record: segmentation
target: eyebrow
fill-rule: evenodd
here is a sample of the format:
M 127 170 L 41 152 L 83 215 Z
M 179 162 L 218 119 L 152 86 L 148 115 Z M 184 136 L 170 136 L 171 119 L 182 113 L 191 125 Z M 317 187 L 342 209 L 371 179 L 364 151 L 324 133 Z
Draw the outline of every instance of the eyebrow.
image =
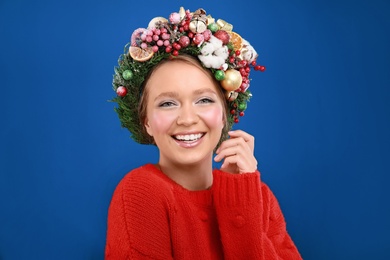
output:
M 162 93 L 161 93 L 154 99 L 157 100 L 163 98 L 167 98 L 165 97 L 172 98 L 176 98 L 180 95 L 176 92 L 164 92 Z M 200 95 L 205 93 L 209 93 L 216 94 L 216 92 L 210 88 L 204 88 L 196 90 L 193 93 L 196 95 Z
M 199 89 L 195 91 L 194 90 L 194 94 L 198 95 L 200 94 L 209 93 L 216 94 L 216 92 L 210 88 L 201 88 L 203 89 Z
M 170 98 L 176 98 L 178 97 L 178 93 L 176 92 L 164 92 L 160 94 L 155 98 L 155 100 L 167 97 Z

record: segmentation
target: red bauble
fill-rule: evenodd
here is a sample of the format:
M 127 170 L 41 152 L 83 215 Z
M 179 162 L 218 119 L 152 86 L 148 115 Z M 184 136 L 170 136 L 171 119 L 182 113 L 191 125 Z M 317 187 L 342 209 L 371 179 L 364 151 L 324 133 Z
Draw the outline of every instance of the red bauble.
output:
M 181 36 L 179 40 L 179 44 L 183 47 L 185 48 L 186 47 L 190 44 L 190 38 L 187 36 Z
M 218 31 L 214 33 L 214 36 L 220 40 L 221 40 L 224 45 L 227 45 L 228 44 L 230 40 L 230 36 L 226 31 L 222 30 L 218 30 Z
M 202 44 L 204 42 L 204 38 L 203 34 L 198 33 L 194 36 L 193 41 L 196 45 Z
M 121 97 L 122 97 L 126 96 L 127 92 L 127 89 L 123 86 L 119 86 L 116 91 L 117 95 Z

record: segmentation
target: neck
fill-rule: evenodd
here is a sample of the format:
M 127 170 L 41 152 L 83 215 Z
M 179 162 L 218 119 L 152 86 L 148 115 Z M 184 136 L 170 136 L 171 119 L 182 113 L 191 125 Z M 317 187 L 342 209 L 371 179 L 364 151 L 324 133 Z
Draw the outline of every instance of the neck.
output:
M 187 164 L 185 165 L 172 163 L 162 162 L 160 158 L 158 166 L 162 172 L 185 189 L 193 191 L 199 190 L 203 190 L 207 189 L 211 187 L 213 181 L 212 168 L 212 160 L 213 159 L 209 158 L 204 162 L 193 164 Z

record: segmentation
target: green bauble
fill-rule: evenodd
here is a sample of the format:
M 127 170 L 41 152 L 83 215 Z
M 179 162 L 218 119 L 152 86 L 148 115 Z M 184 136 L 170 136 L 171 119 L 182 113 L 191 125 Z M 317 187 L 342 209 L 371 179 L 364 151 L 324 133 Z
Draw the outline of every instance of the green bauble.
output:
M 212 23 L 208 25 L 208 29 L 213 33 L 216 33 L 214 32 L 218 31 L 219 28 L 217 24 L 216 23 Z
M 245 101 L 244 103 L 240 103 L 238 106 L 238 108 L 241 112 L 242 111 L 246 110 L 247 106 L 247 104 Z
M 124 70 L 126 71 L 123 71 L 122 75 L 125 80 L 130 80 L 133 76 L 133 75 L 132 71 L 128 70 Z
M 220 81 L 224 79 L 225 78 L 225 74 L 223 70 L 217 70 L 214 75 L 217 80 Z

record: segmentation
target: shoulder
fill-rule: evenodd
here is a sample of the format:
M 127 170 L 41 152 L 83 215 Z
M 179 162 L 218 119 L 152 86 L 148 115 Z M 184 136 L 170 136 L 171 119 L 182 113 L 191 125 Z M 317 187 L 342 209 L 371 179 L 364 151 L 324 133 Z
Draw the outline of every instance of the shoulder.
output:
M 116 188 L 113 197 L 122 197 L 123 202 L 131 200 L 135 202 L 139 201 L 146 202 L 146 201 L 153 202 L 161 202 L 161 200 L 165 200 L 170 197 L 172 193 L 172 189 L 170 183 L 165 179 L 163 175 L 153 164 L 147 164 L 132 170 L 125 175 L 119 183 Z
M 170 184 L 167 180 L 167 177 L 158 169 L 154 165 L 150 164 L 146 164 L 138 168 L 134 169 L 126 174 L 120 182 L 119 185 L 120 185 L 134 189 L 138 187 L 151 188 L 158 188 L 159 191 L 170 188 Z

